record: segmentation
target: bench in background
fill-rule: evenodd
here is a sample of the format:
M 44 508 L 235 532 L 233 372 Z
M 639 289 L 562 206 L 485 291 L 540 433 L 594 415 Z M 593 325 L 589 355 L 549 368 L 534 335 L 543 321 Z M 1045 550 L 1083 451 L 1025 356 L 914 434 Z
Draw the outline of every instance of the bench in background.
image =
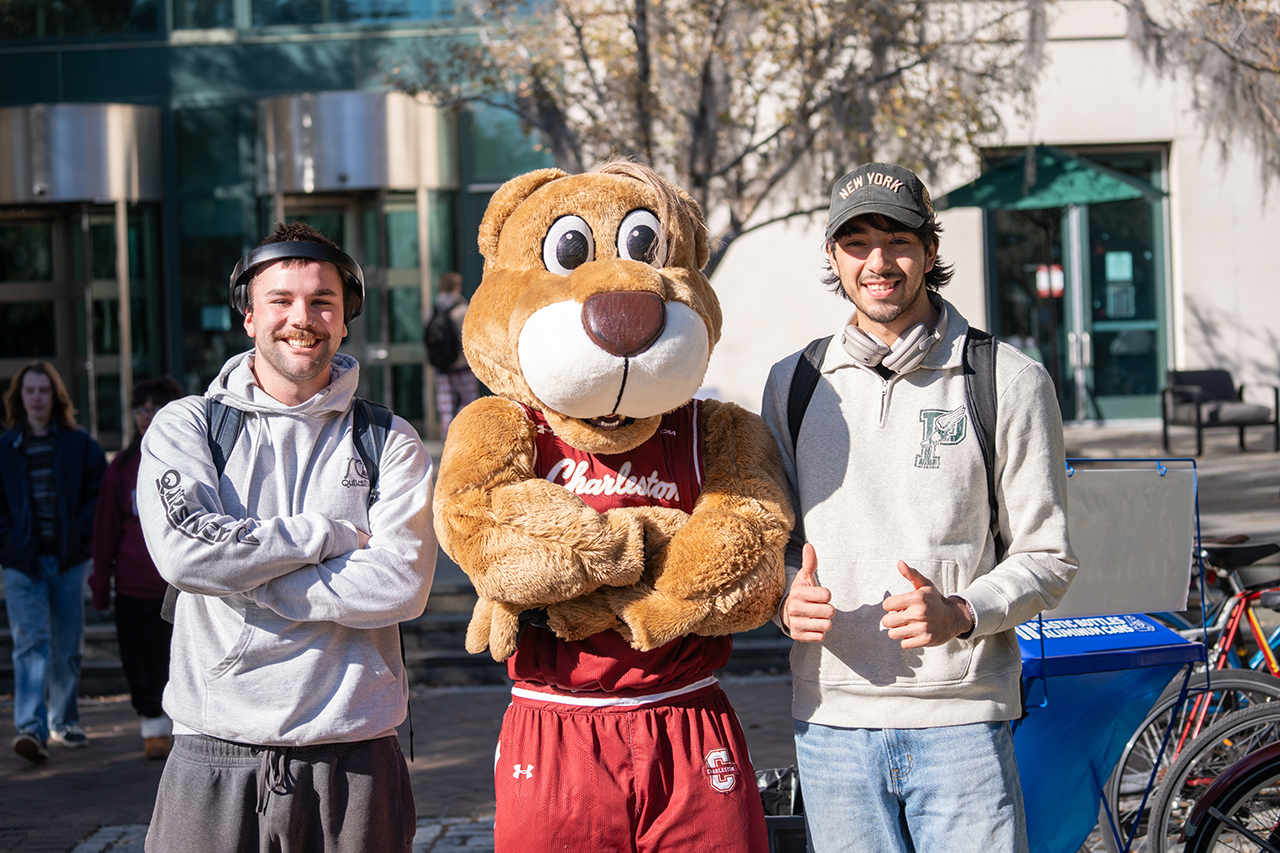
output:
M 1161 398 L 1163 445 L 1165 452 L 1169 453 L 1169 429 L 1170 425 L 1194 427 L 1196 432 L 1196 457 L 1203 454 L 1203 430 L 1210 428 L 1230 427 L 1238 430 L 1240 450 L 1245 450 L 1245 428 L 1251 426 L 1270 426 L 1273 432 L 1273 451 L 1280 451 L 1280 389 L 1273 385 L 1235 385 L 1231 372 L 1222 368 L 1196 370 L 1170 370 Z M 1269 389 L 1270 405 L 1245 401 L 1244 393 L 1246 388 Z M 1263 395 L 1259 393 L 1254 395 L 1255 400 Z

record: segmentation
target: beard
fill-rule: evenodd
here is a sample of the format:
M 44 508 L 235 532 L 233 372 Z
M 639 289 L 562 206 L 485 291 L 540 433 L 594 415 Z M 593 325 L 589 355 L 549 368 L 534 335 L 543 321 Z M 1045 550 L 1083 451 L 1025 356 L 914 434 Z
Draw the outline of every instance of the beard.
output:
M 333 339 L 310 331 L 318 340 L 319 345 L 313 354 L 305 354 L 292 351 L 288 343 L 292 335 L 272 335 L 271 344 L 258 350 L 257 355 L 265 361 L 273 371 L 285 379 L 297 383 L 304 383 L 314 379 L 329 369 L 332 359 L 338 348 Z
M 876 323 L 883 324 L 892 323 L 904 314 L 916 309 L 920 301 L 927 299 L 923 276 L 916 280 L 899 279 L 897 285 L 902 288 L 902 296 L 900 300 L 892 301 L 883 301 L 866 297 L 860 285 L 855 291 L 857 297 L 852 299 L 859 314 Z

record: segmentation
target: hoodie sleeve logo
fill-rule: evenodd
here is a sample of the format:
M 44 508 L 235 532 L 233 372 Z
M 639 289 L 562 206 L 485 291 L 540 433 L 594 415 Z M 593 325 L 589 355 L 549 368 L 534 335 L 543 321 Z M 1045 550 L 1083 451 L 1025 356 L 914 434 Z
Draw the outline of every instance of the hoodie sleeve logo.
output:
M 937 450 L 939 446 L 953 446 L 958 444 L 965 438 L 967 431 L 967 408 L 963 405 L 951 410 L 929 409 L 921 410 L 920 415 L 923 431 L 920 454 L 915 459 L 915 467 L 930 469 L 936 469 L 941 465 Z
M 252 546 L 261 544 L 249 530 L 247 521 L 238 521 L 229 525 L 222 525 L 211 519 L 217 518 L 205 513 L 193 513 L 187 505 L 185 491 L 181 486 L 181 473 L 171 468 L 156 480 L 156 486 L 169 526 L 186 537 L 212 545 L 231 539 L 239 543 Z

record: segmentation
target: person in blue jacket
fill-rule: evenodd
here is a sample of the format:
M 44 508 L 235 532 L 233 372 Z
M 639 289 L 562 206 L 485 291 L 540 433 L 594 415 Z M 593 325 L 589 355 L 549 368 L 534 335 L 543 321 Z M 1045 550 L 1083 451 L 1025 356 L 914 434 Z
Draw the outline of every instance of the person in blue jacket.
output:
M 47 741 L 74 748 L 88 745 L 88 739 L 79 723 L 78 690 L 83 650 L 85 583 L 97 497 L 106 464 L 101 446 L 75 423 L 76 410 L 56 369 L 46 361 L 28 362 L 12 379 L 3 400 L 7 431 L 0 435 L 0 555 L 9 623 L 13 640 L 15 753 L 36 764 L 48 759 Z

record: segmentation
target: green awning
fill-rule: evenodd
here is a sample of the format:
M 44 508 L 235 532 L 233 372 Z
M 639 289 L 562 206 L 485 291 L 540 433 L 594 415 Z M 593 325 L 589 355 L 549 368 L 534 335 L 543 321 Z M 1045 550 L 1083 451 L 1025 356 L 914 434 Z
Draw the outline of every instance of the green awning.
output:
M 1154 202 L 1162 199 L 1166 194 L 1149 183 L 1054 147 L 1042 145 L 1034 148 L 1034 180 L 1029 186 L 1026 156 L 1016 156 L 987 171 L 975 180 L 953 190 L 936 200 L 938 208 L 976 207 L 988 209 L 1027 210 L 1096 204 L 1144 197 Z

